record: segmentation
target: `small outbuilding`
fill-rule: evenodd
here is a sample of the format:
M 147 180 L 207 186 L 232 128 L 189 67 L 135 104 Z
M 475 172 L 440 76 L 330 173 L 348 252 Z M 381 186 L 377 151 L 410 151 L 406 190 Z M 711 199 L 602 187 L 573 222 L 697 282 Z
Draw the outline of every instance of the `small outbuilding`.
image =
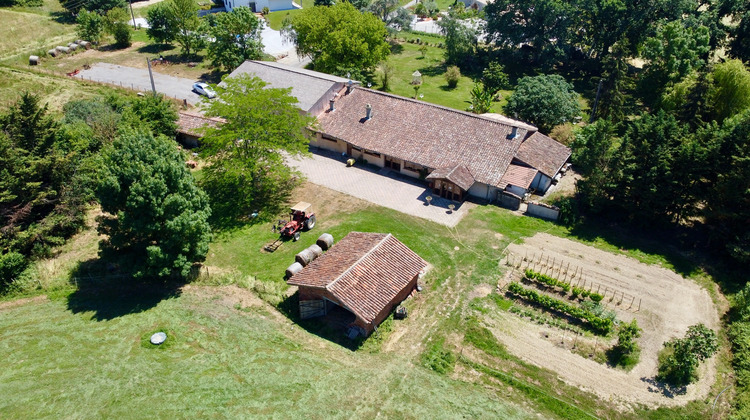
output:
M 358 328 L 363 335 L 369 335 L 390 313 L 400 303 L 410 295 L 417 285 L 418 278 L 427 265 L 425 261 L 391 234 L 351 232 L 337 244 L 288 280 L 288 284 L 298 286 L 300 314 L 302 319 L 326 315 L 335 305 L 352 313 L 356 317 L 352 325 Z

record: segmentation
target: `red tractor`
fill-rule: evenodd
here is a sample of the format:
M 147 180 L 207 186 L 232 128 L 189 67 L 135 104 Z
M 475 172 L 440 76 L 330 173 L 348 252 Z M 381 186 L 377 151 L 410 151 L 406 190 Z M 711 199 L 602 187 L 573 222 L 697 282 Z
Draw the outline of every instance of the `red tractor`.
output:
M 290 217 L 290 221 L 285 224 L 280 231 L 282 237 L 287 238 L 291 238 L 296 242 L 300 237 L 300 233 L 303 229 L 308 230 L 312 229 L 315 225 L 316 221 L 315 215 L 312 211 L 312 204 L 304 202 L 299 202 L 291 208 Z

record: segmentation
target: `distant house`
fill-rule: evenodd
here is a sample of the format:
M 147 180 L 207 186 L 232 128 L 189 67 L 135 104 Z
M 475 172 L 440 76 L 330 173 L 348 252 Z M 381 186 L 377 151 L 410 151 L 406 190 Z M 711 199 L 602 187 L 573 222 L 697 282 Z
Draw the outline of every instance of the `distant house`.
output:
M 288 10 L 299 8 L 292 0 L 253 0 L 255 1 L 247 0 L 223 0 L 225 9 L 227 12 L 231 12 L 235 7 L 249 7 L 254 13 L 261 13 L 264 7 L 268 7 L 271 12 L 275 11 Z
M 289 279 L 288 284 L 298 286 L 300 311 L 302 319 L 325 315 L 336 307 L 342 308 L 354 315 L 353 326 L 360 330 L 361 334 L 368 335 L 388 316 L 397 305 L 410 295 L 416 287 L 419 276 L 428 264 L 391 234 L 351 232 L 332 248 Z
M 433 194 L 460 202 L 471 196 L 494 202 L 505 192 L 521 197 L 531 190 L 544 195 L 572 154 L 570 149 L 538 131 L 536 127 L 498 114 L 474 114 L 361 87 L 358 83 L 339 77 L 269 62 L 247 61 L 229 76 L 246 73 L 259 77 L 273 87 L 292 88 L 291 94 L 298 99 L 300 109 L 317 118 L 316 135 L 311 146 L 345 154 L 414 178 L 424 179 Z

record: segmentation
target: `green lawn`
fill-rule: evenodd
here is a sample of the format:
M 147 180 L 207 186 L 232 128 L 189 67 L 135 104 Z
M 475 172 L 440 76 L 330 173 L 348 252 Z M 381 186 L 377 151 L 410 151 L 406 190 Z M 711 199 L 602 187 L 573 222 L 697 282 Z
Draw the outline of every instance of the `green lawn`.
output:
M 379 207 L 309 184 L 296 192 L 294 200 L 311 200 L 318 215 L 318 225 L 298 242 L 286 242 L 274 253 L 260 251 L 275 238 L 270 221 L 217 234 L 206 262 L 210 272 L 184 291 L 166 287 L 122 286 L 118 279 L 81 278 L 72 285 L 43 283 L 50 300 L 40 299 L 0 310 L 0 354 L 7 368 L 0 371 L 0 395 L 0 412 L 9 417 L 52 417 L 61 412 L 73 417 L 140 418 L 145 411 L 160 417 L 190 416 L 207 417 L 269 416 L 327 418 L 403 417 L 404 412 L 415 418 L 583 418 L 593 413 L 602 418 L 701 416 L 705 404 L 686 409 L 622 413 L 594 396 L 561 383 L 555 374 L 525 363 L 480 336 L 461 337 L 467 329 L 482 335 L 472 315 L 476 300 L 469 296 L 477 284 L 494 285 L 503 273 L 498 265 L 503 249 L 510 243 L 541 231 L 568 237 L 573 233 L 556 224 L 529 217 L 521 217 L 494 206 L 478 206 L 454 229 Z M 293 260 L 293 256 L 324 232 L 332 233 L 337 241 L 351 231 L 390 232 L 432 264 L 419 297 L 408 302 L 410 319 L 393 322 L 393 335 L 406 328 L 400 350 L 388 351 L 382 345 L 390 333 L 371 337 L 362 349 L 354 352 L 335 343 L 344 340 L 310 323 L 296 324 L 282 312 L 296 310 L 293 299 L 286 299 L 275 308 L 257 299 L 253 291 L 275 303 L 283 298 L 283 271 Z M 440 375 L 421 366 L 422 352 L 434 341 L 457 358 L 458 372 L 475 371 L 479 374 Z M 91 247 L 97 236 L 90 234 L 62 250 L 60 265 L 68 266 L 72 254 L 85 261 L 95 255 Z M 166 330 L 173 339 L 166 348 L 153 349 L 143 341 L 156 330 Z M 666 264 L 670 260 L 644 248 L 631 254 L 648 262 Z M 621 250 L 628 245 L 601 236 L 589 239 L 598 247 Z M 256 277 L 255 286 L 249 286 L 244 277 Z
M 71 310 L 64 300 L 35 302 L 0 312 L 0 353 L 4 367 L 0 372 L 0 410 L 5 418 L 213 418 L 250 418 L 257 417 L 292 418 L 401 418 L 406 414 L 413 418 L 531 418 L 513 402 L 500 400 L 481 386 L 437 375 L 396 354 L 355 353 L 321 339 L 269 313 L 263 306 L 238 309 L 210 290 L 208 294 L 187 292 L 181 296 L 161 301 L 154 308 L 109 319 L 96 320 L 84 305 Z M 166 330 L 169 335 L 167 348 L 153 348 L 144 342 L 156 330 Z
M 456 88 L 449 88 L 444 77 L 446 67 L 444 63 L 444 49 L 434 46 L 427 46 L 424 57 L 420 51 L 421 45 L 407 42 L 401 42 L 391 55 L 388 60 L 395 70 L 395 74 L 389 91 L 398 95 L 414 98 L 415 92 L 412 83 L 412 74 L 418 70 L 422 75 L 422 83 L 418 94 L 423 95 L 422 100 L 460 110 L 467 110 L 471 100 L 471 92 L 474 82 L 470 77 L 462 76 Z M 444 38 L 420 34 L 398 34 L 401 39 L 419 39 L 424 42 L 434 45 L 444 42 Z M 492 112 L 501 112 L 504 100 L 493 104 Z M 509 91 L 501 92 L 503 98 L 507 97 Z M 381 88 L 379 84 L 373 88 Z
M 294 15 L 304 9 L 314 7 L 314 0 L 302 0 L 296 2 L 301 5 L 302 9 L 289 10 L 279 11 L 269 13 L 266 17 L 268 24 L 272 29 L 276 30 L 280 30 L 282 26 L 284 19 L 288 16 L 290 17 Z
M 0 39 L 0 60 L 19 55 L 26 55 L 40 53 L 45 53 L 50 48 L 60 45 L 66 45 L 75 40 L 75 25 L 60 23 L 52 17 L 36 13 L 30 13 L 5 9 L 0 9 L 0 25 L 3 29 L 3 35 Z

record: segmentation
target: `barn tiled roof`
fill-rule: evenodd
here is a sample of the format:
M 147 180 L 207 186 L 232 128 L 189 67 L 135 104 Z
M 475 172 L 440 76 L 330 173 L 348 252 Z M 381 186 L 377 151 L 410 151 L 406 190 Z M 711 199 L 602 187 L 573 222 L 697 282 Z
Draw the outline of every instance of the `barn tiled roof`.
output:
M 390 304 L 393 300 L 427 264 L 416 254 L 390 234 L 351 232 L 337 244 L 288 280 L 289 285 L 325 288 L 347 308 L 367 323 L 371 323 L 380 312 Z
M 539 170 L 533 168 L 512 164 L 511 164 L 501 180 L 501 182 L 497 187 L 504 189 L 509 184 L 526 189 L 530 186 Z
M 337 101 L 336 110 L 332 112 L 327 111 L 318 116 L 320 131 L 332 137 L 343 140 L 355 146 L 418 164 L 432 169 L 453 167 L 457 165 L 464 165 L 476 181 L 491 185 L 498 184 L 527 133 L 524 127 L 515 127 L 517 135 L 512 136 L 513 126 L 473 114 L 364 88 L 354 88 L 351 93 L 340 96 Z M 369 103 L 372 107 L 372 119 L 365 119 L 365 107 Z
M 471 173 L 466 167 L 465 165 L 456 165 L 452 167 L 440 168 L 435 170 L 426 177 L 428 179 L 445 179 L 455 184 L 465 191 L 468 191 L 475 182 L 474 178 Z
M 210 118 L 199 114 L 182 111 L 178 112 L 177 132 L 188 135 L 198 137 L 202 137 L 203 134 L 201 130 L 204 126 L 215 127 L 224 120 L 217 118 Z
M 571 152 L 570 148 L 543 134 L 536 132 L 530 136 L 521 144 L 516 156 L 521 161 L 537 169 L 544 174 L 550 177 L 554 177 L 570 156 Z

